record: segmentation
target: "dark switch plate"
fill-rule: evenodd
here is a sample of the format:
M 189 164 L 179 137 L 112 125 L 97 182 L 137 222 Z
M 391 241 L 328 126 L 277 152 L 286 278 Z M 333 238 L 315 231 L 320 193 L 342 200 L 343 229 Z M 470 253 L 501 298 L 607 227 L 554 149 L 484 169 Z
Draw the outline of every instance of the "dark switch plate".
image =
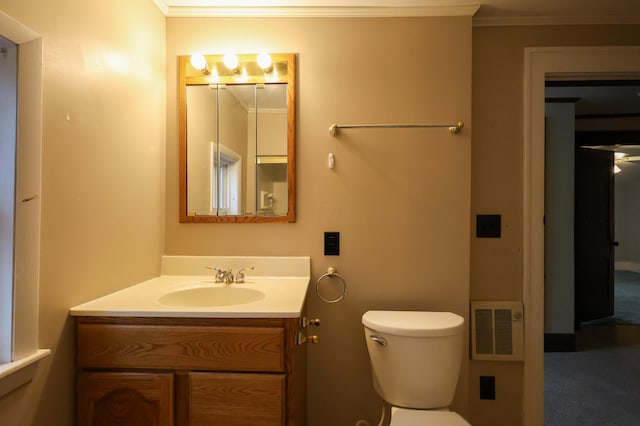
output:
M 501 215 L 492 215 L 480 214 L 476 216 L 476 238 L 501 238 Z
M 495 389 L 495 376 L 480 376 L 480 400 L 496 400 Z
M 338 256 L 340 253 L 340 232 L 324 232 L 324 256 Z

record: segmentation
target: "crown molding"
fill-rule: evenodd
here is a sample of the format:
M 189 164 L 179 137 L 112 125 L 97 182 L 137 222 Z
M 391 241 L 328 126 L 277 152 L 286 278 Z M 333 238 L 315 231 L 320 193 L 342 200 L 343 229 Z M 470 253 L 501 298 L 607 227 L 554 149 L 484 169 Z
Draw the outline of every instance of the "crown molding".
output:
M 640 24 L 640 15 L 579 16 L 531 16 L 479 17 L 475 16 L 481 5 L 437 6 L 330 6 L 323 7 L 317 6 L 268 6 L 258 7 L 240 6 L 236 7 L 226 6 L 169 6 L 166 0 L 152 0 L 164 15 L 168 17 L 290 17 L 334 17 L 427 17 L 450 16 L 472 16 L 473 27 L 498 26 L 521 26 L 586 25 L 633 25 Z
M 165 0 L 152 0 L 164 15 L 167 16 L 169 12 L 169 7 Z
M 633 25 L 640 24 L 640 15 L 611 15 L 607 16 L 534 16 L 512 17 L 473 17 L 473 27 L 494 26 L 551 26 L 556 25 L 560 26 L 569 25 Z
M 43 37 L 14 19 L 10 16 L 1 11 L 0 12 L 0 28 L 2 28 L 2 36 L 15 44 L 21 44 Z
M 167 12 L 163 12 L 168 17 L 413 17 L 446 16 L 473 16 L 479 8 L 478 4 L 469 6 L 448 6 L 436 7 L 432 6 L 418 7 L 310 7 L 211 7 L 207 6 L 199 7 L 167 7 Z M 158 3 L 162 3 L 166 5 L 165 0 L 152 0 L 163 10 Z

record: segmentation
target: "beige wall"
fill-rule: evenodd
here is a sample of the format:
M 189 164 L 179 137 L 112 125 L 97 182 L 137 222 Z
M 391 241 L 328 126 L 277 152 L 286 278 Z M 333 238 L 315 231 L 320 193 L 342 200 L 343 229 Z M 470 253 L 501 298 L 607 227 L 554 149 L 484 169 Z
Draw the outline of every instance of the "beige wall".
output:
M 502 238 L 498 240 L 490 239 L 471 239 L 471 286 L 470 295 L 472 300 L 521 300 L 522 294 L 521 282 L 522 216 L 522 124 L 524 48 L 536 46 L 611 45 L 640 45 L 640 25 L 616 26 L 589 26 L 495 27 L 477 27 L 473 29 L 473 113 L 474 121 L 472 159 L 472 218 L 481 213 L 502 213 Z M 521 425 L 522 399 L 522 363 L 470 362 L 469 397 L 471 418 L 474 426 Z M 479 400 L 479 375 L 496 375 L 496 401 Z M 472 219 L 472 234 L 475 234 L 475 221 Z
M 329 306 L 319 301 L 312 286 L 308 298 L 308 315 L 321 318 L 320 343 L 309 350 L 309 426 L 353 425 L 359 418 L 377 424 L 381 402 L 373 391 L 360 315 L 370 309 L 449 310 L 467 317 L 468 308 L 471 117 L 471 18 L 361 19 L 167 19 L 167 205 L 166 254 L 233 255 L 311 255 L 313 281 L 331 266 L 338 268 L 350 288 L 343 302 Z M 298 56 L 297 188 L 298 220 L 293 224 L 178 224 L 177 151 L 176 56 L 193 52 L 218 53 L 229 50 L 240 52 L 295 52 Z M 446 129 L 346 130 L 336 140 L 327 132 L 331 123 L 405 123 L 448 122 L 465 121 L 463 132 L 452 137 Z M 341 231 L 341 256 L 323 257 L 323 231 Z M 465 415 L 467 411 L 467 371 L 466 360 L 454 406 Z M 326 167 L 328 152 L 336 153 L 336 169 Z
M 53 349 L 53 355 L 40 363 L 34 382 L 15 391 L 0 400 L 0 422 L 4 425 L 68 426 L 73 424 L 73 335 L 67 310 L 72 306 L 158 274 L 164 239 L 165 73 L 165 19 L 150 0 L 116 0 L 100 2 L 21 0 L 0 0 L 0 10 L 42 35 L 44 42 L 43 81 L 43 149 L 42 232 L 40 288 L 40 347 Z

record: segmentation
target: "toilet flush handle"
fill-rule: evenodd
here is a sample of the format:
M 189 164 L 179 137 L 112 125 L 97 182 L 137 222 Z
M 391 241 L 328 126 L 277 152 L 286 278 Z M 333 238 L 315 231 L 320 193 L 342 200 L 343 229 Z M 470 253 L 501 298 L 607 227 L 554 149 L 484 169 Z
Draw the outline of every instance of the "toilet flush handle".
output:
M 375 335 L 370 335 L 371 340 L 372 340 L 377 343 L 381 346 L 383 346 L 383 347 L 387 345 L 387 342 L 385 338 L 381 336 Z

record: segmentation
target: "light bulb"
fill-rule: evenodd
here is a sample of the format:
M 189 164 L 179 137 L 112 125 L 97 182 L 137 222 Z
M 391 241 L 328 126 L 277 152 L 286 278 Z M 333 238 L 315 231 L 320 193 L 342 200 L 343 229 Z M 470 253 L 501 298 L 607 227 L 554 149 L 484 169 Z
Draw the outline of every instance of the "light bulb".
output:
M 619 160 L 625 157 L 627 154 L 623 152 L 615 152 L 614 154 L 614 158 L 615 160 Z
M 225 54 L 223 58 L 223 62 L 227 68 L 233 71 L 237 71 L 238 69 L 239 60 L 237 56 L 232 54 Z
M 199 70 L 204 71 L 207 69 L 207 65 L 206 60 L 202 54 L 198 53 L 194 53 L 191 57 L 190 61 L 193 67 Z
M 272 64 L 272 60 L 269 54 L 265 53 L 260 53 L 257 58 L 257 62 L 259 66 L 262 70 L 266 72 L 270 72 L 273 69 Z
M 613 170 L 614 174 L 617 174 L 621 172 L 622 170 L 618 165 L 614 165 Z

